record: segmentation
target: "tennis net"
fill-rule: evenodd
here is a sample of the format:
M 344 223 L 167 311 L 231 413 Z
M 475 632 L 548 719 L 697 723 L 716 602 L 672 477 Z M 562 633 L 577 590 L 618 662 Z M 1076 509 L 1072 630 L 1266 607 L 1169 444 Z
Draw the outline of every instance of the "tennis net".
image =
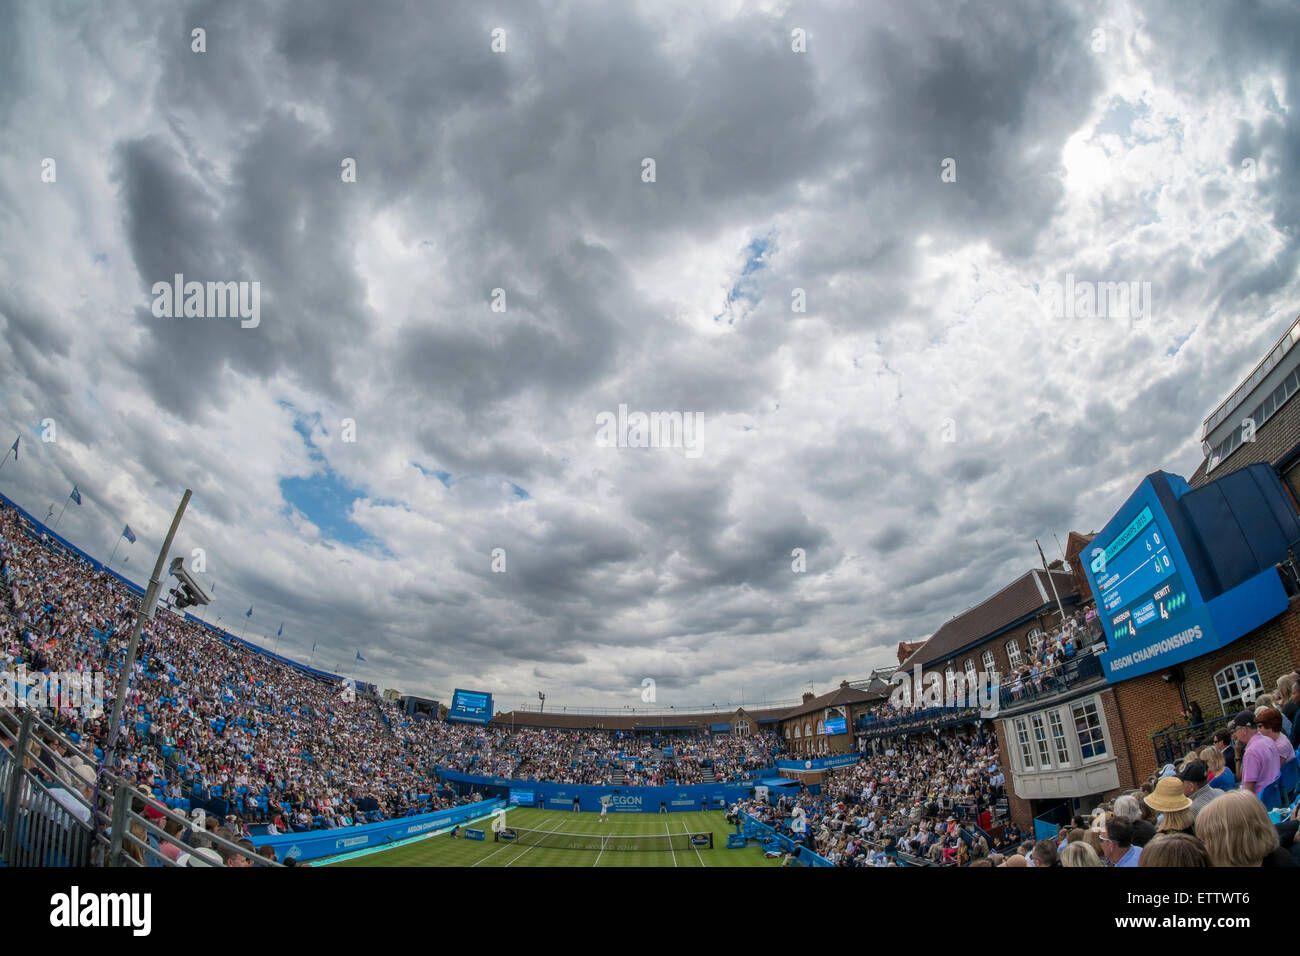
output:
M 501 833 L 503 839 L 511 840 L 521 846 L 613 852 L 664 852 L 680 850 L 713 848 L 713 832 L 687 832 L 640 835 L 582 834 L 513 827 Z

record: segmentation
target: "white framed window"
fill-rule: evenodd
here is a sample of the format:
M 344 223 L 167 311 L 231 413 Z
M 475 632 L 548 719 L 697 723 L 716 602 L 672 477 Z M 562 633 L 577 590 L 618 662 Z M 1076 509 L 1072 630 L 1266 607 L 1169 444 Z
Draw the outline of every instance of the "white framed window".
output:
M 799 725 L 795 725 L 793 735 L 795 740 L 801 739 L 801 730 Z
M 1044 769 L 1051 768 L 1051 757 L 1043 713 L 1035 713 L 1030 717 L 1039 765 Z
M 1023 768 L 1031 771 L 1034 767 L 1034 761 L 1027 721 L 1023 717 L 1015 719 L 1014 724 L 1015 736 Z
M 992 677 L 996 672 L 996 662 L 994 654 L 991 650 L 985 650 L 982 655 L 982 662 L 985 672 L 990 675 L 990 683 L 992 683 Z
M 819 719 L 816 726 L 816 734 L 820 736 L 824 734 L 824 721 Z
M 967 659 L 965 662 L 965 670 L 968 682 L 968 687 L 973 688 L 976 686 L 977 676 L 977 670 L 973 659 Z
M 1005 648 L 1010 666 L 1013 670 L 1021 665 L 1022 659 L 1020 648 L 1017 640 L 1013 638 L 1007 641 Z
M 1037 652 L 1042 642 L 1043 634 L 1041 628 L 1035 627 L 1029 631 L 1026 636 L 1031 652 Z
M 807 722 L 803 725 L 804 735 L 805 738 L 812 738 L 812 725 Z
M 1105 755 L 1107 751 L 1104 732 L 1099 711 L 1095 699 L 1073 704 L 1072 711 L 1082 759 L 1086 761 L 1092 758 Z
M 1070 765 L 1071 761 L 1064 726 L 1059 710 L 1049 710 L 1047 714 L 1048 722 L 1055 751 L 1057 766 L 1066 767 Z
M 1215 674 L 1214 681 L 1221 706 L 1224 715 L 1244 709 L 1247 696 L 1253 690 L 1256 695 L 1262 692 L 1262 683 L 1255 660 L 1245 660 L 1234 663 Z

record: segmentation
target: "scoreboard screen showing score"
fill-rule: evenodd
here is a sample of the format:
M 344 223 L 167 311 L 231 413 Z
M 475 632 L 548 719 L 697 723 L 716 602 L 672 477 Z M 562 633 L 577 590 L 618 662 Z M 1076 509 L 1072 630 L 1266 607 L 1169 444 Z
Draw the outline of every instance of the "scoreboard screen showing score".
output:
M 1111 540 L 1095 551 L 1089 567 L 1098 586 L 1099 606 L 1114 641 L 1138 637 L 1149 624 L 1175 622 L 1189 607 L 1183 571 L 1171 546 L 1171 536 L 1148 504 Z
M 486 724 L 491 718 L 493 714 L 492 705 L 492 695 L 485 693 L 458 689 L 454 692 L 447 716 L 447 720 Z

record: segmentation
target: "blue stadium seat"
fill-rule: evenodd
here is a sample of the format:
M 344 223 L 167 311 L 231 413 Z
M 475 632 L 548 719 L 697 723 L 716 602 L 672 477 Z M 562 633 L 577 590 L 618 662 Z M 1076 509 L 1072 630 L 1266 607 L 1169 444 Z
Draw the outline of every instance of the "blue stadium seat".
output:
M 1278 782 L 1283 802 L 1289 802 L 1295 799 L 1300 788 L 1300 764 L 1294 756 L 1282 766 Z
M 1259 798 L 1267 810 L 1271 810 L 1283 804 L 1282 791 L 1278 781 L 1274 781 L 1259 793 Z

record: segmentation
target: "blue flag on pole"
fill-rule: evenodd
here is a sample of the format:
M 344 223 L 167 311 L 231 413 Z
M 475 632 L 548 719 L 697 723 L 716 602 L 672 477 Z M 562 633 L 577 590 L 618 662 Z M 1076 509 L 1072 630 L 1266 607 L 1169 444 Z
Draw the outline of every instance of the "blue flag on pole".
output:
M 253 613 L 253 608 L 251 605 L 249 609 L 246 613 L 246 617 L 251 617 Z
M 18 460 L 19 446 L 21 435 L 19 435 L 15 440 L 13 444 L 12 449 L 16 461 Z
M 282 622 L 277 632 L 277 638 L 281 636 L 282 636 L 283 628 L 283 622 Z
M 80 506 L 82 502 L 81 496 L 77 487 L 75 485 L 70 495 L 70 497 L 74 502 Z
M 123 536 L 131 543 L 136 543 L 136 537 L 128 525 L 124 527 Z
M 356 661 L 365 662 L 366 659 L 361 655 L 358 650 L 356 653 Z

